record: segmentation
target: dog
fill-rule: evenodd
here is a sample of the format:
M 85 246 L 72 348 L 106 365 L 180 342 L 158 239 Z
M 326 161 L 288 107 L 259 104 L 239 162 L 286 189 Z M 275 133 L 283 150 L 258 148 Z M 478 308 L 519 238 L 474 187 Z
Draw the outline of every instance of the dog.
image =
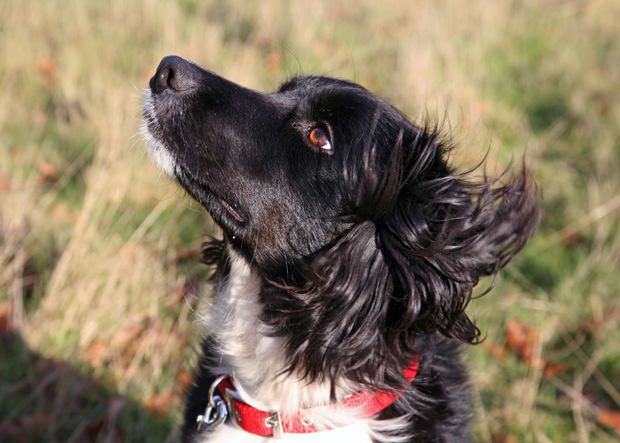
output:
M 287 442 L 470 442 L 469 422 L 472 414 L 467 373 L 459 355 L 460 343 L 477 344 L 482 334 L 465 312 L 479 279 L 497 274 L 534 234 L 540 218 L 537 186 L 525 169 L 495 177 L 475 176 L 476 169 L 457 173 L 448 160 L 453 145 L 435 125 L 416 125 L 394 107 L 356 83 L 319 76 L 300 76 L 287 81 L 274 93 L 261 93 L 238 85 L 180 57 L 164 57 L 151 80 L 144 99 L 142 132 L 155 163 L 204 207 L 223 231 L 223 238 L 204 245 L 205 262 L 215 265 L 213 302 L 203 319 L 208 333 L 202 345 L 202 355 L 186 403 L 182 433 L 183 442 L 267 442 L 274 438 Z

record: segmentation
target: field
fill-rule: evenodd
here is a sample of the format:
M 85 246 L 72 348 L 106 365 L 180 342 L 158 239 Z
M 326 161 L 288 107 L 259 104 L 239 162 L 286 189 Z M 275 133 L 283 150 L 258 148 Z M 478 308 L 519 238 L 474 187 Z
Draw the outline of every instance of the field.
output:
M 150 164 L 138 134 L 142 91 L 162 56 L 173 53 L 189 58 L 245 86 L 272 91 L 284 80 L 299 73 L 318 73 L 355 80 L 397 105 L 415 120 L 437 118 L 459 143 L 453 162 L 462 167 L 474 165 L 488 152 L 487 170 L 498 171 L 524 155 L 544 194 L 545 217 L 538 235 L 503 273 L 496 290 L 468 307 L 487 338 L 482 345 L 465 349 L 474 384 L 476 440 L 483 442 L 611 442 L 620 439 L 620 180 L 620 3 L 614 0 L 489 2 L 481 1 L 241 1 L 4 0 L 0 2 L 0 442 L 135 442 L 176 441 L 182 390 L 187 385 L 200 333 L 196 323 L 201 302 L 210 292 L 205 280 L 209 270 L 198 262 L 197 252 L 205 235 L 218 233 L 206 214 Z

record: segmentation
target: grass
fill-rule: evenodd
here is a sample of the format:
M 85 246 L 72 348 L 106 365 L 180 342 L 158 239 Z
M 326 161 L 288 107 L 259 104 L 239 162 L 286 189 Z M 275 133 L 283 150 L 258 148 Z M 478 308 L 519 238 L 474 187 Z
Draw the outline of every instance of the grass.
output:
M 617 37 L 618 3 L 612 0 L 584 2 L 417 2 L 415 7 L 403 0 L 330 2 L 158 1 L 123 2 L 7 0 L 0 7 L 0 297 L 0 441 L 175 441 L 182 387 L 186 385 L 199 335 L 194 323 L 208 270 L 195 262 L 195 250 L 204 236 L 217 231 L 203 211 L 171 184 L 148 161 L 137 134 L 141 92 L 161 56 L 172 53 L 188 57 L 243 85 L 269 90 L 297 73 L 319 73 L 356 80 L 396 104 L 414 118 L 445 115 L 461 147 L 453 161 L 464 166 L 475 164 L 490 146 L 489 169 L 497 171 L 524 152 L 545 196 L 545 217 L 539 234 L 507 270 L 494 292 L 469 306 L 488 338 L 482 346 L 466 349 L 476 392 L 475 436 L 482 442 L 607 442 L 619 439 L 620 379 L 619 347 L 620 229 L 620 41 Z

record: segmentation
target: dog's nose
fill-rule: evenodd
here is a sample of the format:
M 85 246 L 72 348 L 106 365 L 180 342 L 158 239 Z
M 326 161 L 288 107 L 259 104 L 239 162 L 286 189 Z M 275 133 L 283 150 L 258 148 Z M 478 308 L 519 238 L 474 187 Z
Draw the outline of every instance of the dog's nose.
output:
M 191 63 L 180 57 L 176 56 L 166 56 L 161 61 L 157 69 L 155 74 L 151 79 L 149 83 L 151 89 L 154 93 L 158 94 L 168 89 L 174 92 L 179 92 L 188 90 L 194 88 L 198 83 L 198 74 L 199 68 Z

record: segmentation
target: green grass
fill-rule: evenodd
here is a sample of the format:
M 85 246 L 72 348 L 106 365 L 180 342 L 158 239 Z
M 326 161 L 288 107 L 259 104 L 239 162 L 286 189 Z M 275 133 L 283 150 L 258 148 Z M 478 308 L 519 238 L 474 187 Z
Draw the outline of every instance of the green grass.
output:
M 456 165 L 475 165 L 490 147 L 488 170 L 498 171 L 524 154 L 544 193 L 545 217 L 538 235 L 504 272 L 496 290 L 468 308 L 488 338 L 483 345 L 466 349 L 475 388 L 475 434 L 478 441 L 599 442 L 617 441 L 619 435 L 601 419 L 600 410 L 620 411 L 620 332 L 616 325 L 620 317 L 620 216 L 620 41 L 617 37 L 618 3 L 612 0 L 585 2 L 417 2 L 415 7 L 405 0 L 328 2 L 162 1 L 7 0 L 0 5 L 0 261 L 0 441 L 174 441 L 180 416 L 181 391 L 196 356 L 198 301 L 208 295 L 207 270 L 196 262 L 194 254 L 204 236 L 217 231 L 204 212 L 150 165 L 137 134 L 141 92 L 162 55 L 173 53 L 185 56 L 245 86 L 269 90 L 296 73 L 317 73 L 352 79 L 392 101 L 413 118 L 446 118 L 461 148 L 455 154 Z M 529 326 L 534 338 L 530 342 L 535 359 L 560 369 L 551 375 L 504 345 L 510 321 Z

